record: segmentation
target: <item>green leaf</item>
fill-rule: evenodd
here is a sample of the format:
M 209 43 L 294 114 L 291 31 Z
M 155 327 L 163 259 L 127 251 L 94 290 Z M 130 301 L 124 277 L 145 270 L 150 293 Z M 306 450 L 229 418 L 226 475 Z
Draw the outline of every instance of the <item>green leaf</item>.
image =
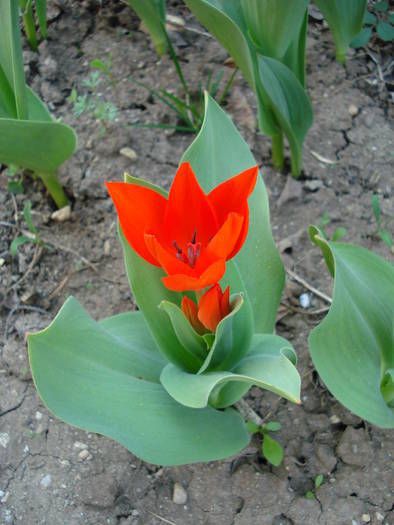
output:
M 394 27 L 389 23 L 381 21 L 382 22 L 379 22 L 376 28 L 377 33 L 380 39 L 386 42 L 388 42 L 394 40 Z
M 372 28 L 370 27 L 364 27 L 351 41 L 349 44 L 350 47 L 356 49 L 366 46 L 368 43 L 372 34 Z
M 248 384 L 249 386 L 256 385 L 271 391 L 294 402 L 299 402 L 300 386 L 300 379 L 297 371 L 288 356 L 294 357 L 294 352 L 289 343 L 278 336 L 258 334 L 254 336 L 254 341 L 248 354 L 230 371 L 207 371 L 197 374 L 191 374 L 171 364 L 166 365 L 161 374 L 160 381 L 169 394 L 180 403 L 193 408 L 204 408 L 208 403 L 218 408 L 225 408 L 239 399 L 230 399 L 226 391 L 222 392 L 222 386 L 230 382 L 239 382 Z
M 127 274 L 131 290 L 138 305 L 145 318 L 154 339 L 159 348 L 169 361 L 183 368 L 196 372 L 201 367 L 201 360 L 185 349 L 178 339 L 169 317 L 165 311 L 158 309 L 163 300 L 180 306 L 183 295 L 171 291 L 163 285 L 162 280 L 165 274 L 161 268 L 152 265 L 144 260 L 134 251 L 126 240 L 119 225 L 118 230 L 123 249 Z
M 93 68 L 98 69 L 102 71 L 106 74 L 110 74 L 108 73 L 110 72 L 108 66 L 102 61 L 98 59 L 93 59 L 90 63 L 90 67 Z
M 248 432 L 248 433 L 253 434 L 258 433 L 260 429 L 260 428 L 257 424 L 252 421 L 246 421 L 246 428 Z
M 53 172 L 74 152 L 76 145 L 76 135 L 70 127 L 63 124 L 52 122 L 36 122 L 20 120 L 0 118 L 0 161 L 6 165 L 13 164 L 37 172 Z
M 379 229 L 378 233 L 383 242 L 385 243 L 388 248 L 390 248 L 393 246 L 393 242 L 391 233 L 387 230 L 382 228 L 380 229 Z
M 324 16 L 329 26 L 332 33 L 336 48 L 336 57 L 339 62 L 344 63 L 346 58 L 347 49 L 350 43 L 356 36 L 361 31 L 366 10 L 367 0 L 315 0 L 315 3 Z
M 168 314 L 175 332 L 180 343 L 185 349 L 185 351 L 190 352 L 199 359 L 201 359 L 201 365 L 203 360 L 207 356 L 208 348 L 204 338 L 195 331 L 190 323 L 178 306 L 168 301 L 162 301 L 158 307 L 163 310 Z
M 259 177 L 254 191 L 249 199 L 250 218 L 248 235 L 244 245 L 232 262 L 235 267 L 234 274 L 230 275 L 231 265 L 227 264 L 226 279 L 228 273 L 231 293 L 243 292 L 245 303 L 250 302 L 254 317 L 255 332 L 273 332 L 278 307 L 284 283 L 284 269 L 277 250 L 273 242 L 269 219 L 269 210 L 267 194 L 262 178 Z M 229 118 L 213 99 L 205 94 L 205 114 L 202 128 L 194 141 L 184 154 L 182 161 L 189 161 L 202 187 L 208 192 L 221 183 L 245 169 L 254 166 L 256 163 L 247 145 Z
M 263 426 L 263 431 L 269 431 L 274 432 L 280 430 L 281 426 L 282 425 L 278 422 L 276 421 L 272 421 L 265 424 Z
M 18 3 L 14 0 L 0 0 L 0 65 L 6 77 L 14 95 L 14 101 L 17 118 L 23 119 L 27 119 L 27 104 L 21 40 L 19 25 Z
M 366 249 L 354 245 L 328 242 L 318 238 L 314 233 L 317 229 L 311 229 L 312 237 L 321 249 L 331 254 L 331 260 L 335 276 L 333 302 L 328 314 L 319 326 L 313 330 L 309 338 L 310 352 L 316 369 L 329 390 L 343 404 L 358 416 L 378 426 L 385 428 L 394 428 L 394 411 L 386 403 L 381 390 L 381 384 L 387 371 L 394 368 L 393 337 L 394 293 L 394 269 L 392 265 Z
M 158 54 L 160 56 L 166 53 L 167 49 L 167 45 L 165 23 L 165 0 L 127 0 L 129 4 L 135 11 L 140 18 L 141 18 L 149 32 Z
M 43 39 L 47 39 L 47 1 L 45 0 L 35 0 L 35 9 L 41 32 L 41 35 Z
M 375 3 L 373 7 L 375 11 L 380 12 L 386 12 L 388 9 L 388 1 L 386 0 L 382 0 L 380 1 Z
M 232 455 L 247 445 L 250 440 L 241 417 L 235 410 L 217 411 L 209 407 L 202 410 L 188 409 L 172 400 L 156 380 L 163 361 L 140 312 L 125 314 L 97 323 L 92 320 L 75 299 L 69 298 L 51 325 L 41 332 L 28 335 L 29 355 L 34 382 L 42 399 L 51 412 L 71 425 L 115 439 L 140 458 L 151 463 L 163 465 L 174 465 L 219 459 Z
M 316 489 L 320 487 L 322 484 L 324 480 L 323 476 L 324 475 L 320 474 L 315 478 L 315 487 Z
M 342 227 L 340 227 L 336 229 L 332 237 L 332 241 L 338 241 L 345 236 L 347 232 L 346 228 Z
M 375 25 L 375 24 L 377 20 L 376 16 L 370 12 L 366 10 L 364 15 L 363 24 L 370 25 Z
M 285 134 L 290 145 L 293 170 L 293 174 L 300 174 L 302 165 L 302 147 L 306 134 L 313 122 L 313 111 L 309 100 L 302 86 L 291 70 L 276 60 L 258 55 L 258 62 L 259 78 L 261 82 L 261 92 L 258 94 L 261 98 L 263 104 L 271 109 L 281 129 Z
M 252 45 L 249 39 L 246 24 L 241 5 L 239 0 L 185 0 L 186 4 L 196 17 L 223 46 L 229 53 L 241 70 L 245 78 L 253 89 L 255 89 L 253 57 L 252 57 L 250 48 Z
M 380 224 L 381 216 L 381 212 L 380 207 L 379 198 L 377 194 L 374 194 L 372 198 L 372 205 L 373 211 L 376 221 L 378 225 Z
M 19 247 L 26 243 L 30 242 L 34 243 L 34 239 L 31 238 L 23 235 L 16 237 L 12 242 L 10 246 L 10 252 L 11 256 L 16 256 L 18 251 Z
M 388 19 L 391 24 L 394 24 L 394 13 L 388 13 Z
M 262 451 L 264 456 L 268 462 L 277 467 L 281 464 L 283 457 L 283 450 L 280 444 L 269 436 L 266 433 L 263 438 Z
M 33 223 L 31 216 L 31 204 L 30 200 L 27 200 L 24 206 L 23 214 L 26 222 L 31 233 L 38 235 L 37 234 L 37 230 Z
M 314 492 L 312 491 L 307 491 L 307 493 L 305 495 L 306 498 L 312 500 L 310 499 L 314 499 Z

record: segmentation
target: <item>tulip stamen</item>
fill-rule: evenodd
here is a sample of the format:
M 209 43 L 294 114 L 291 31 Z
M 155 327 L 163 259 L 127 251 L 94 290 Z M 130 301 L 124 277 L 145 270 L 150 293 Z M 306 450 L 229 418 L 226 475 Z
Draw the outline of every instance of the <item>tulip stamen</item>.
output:
M 183 251 L 175 240 L 173 241 L 173 245 L 177 251 L 176 256 L 177 259 L 187 264 L 192 268 L 194 268 L 201 251 L 201 242 L 196 242 L 197 229 L 195 230 L 191 241 L 187 245 L 187 255 L 184 254 Z

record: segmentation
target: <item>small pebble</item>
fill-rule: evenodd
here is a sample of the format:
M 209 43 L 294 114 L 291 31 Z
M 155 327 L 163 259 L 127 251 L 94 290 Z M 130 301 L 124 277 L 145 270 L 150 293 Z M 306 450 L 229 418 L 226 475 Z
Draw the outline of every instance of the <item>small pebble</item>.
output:
M 35 415 L 35 419 L 37 420 L 41 420 L 43 416 L 43 414 L 41 412 L 37 411 L 36 411 Z
M 321 180 L 313 179 L 311 180 L 306 180 L 304 184 L 304 188 L 309 191 L 311 192 L 315 192 L 317 191 L 324 186 L 323 182 Z
M 52 481 L 52 479 L 50 474 L 47 474 L 41 479 L 40 484 L 43 488 L 48 488 L 50 485 Z
M 137 160 L 137 155 L 135 151 L 131 148 L 127 147 L 124 147 L 120 149 L 119 153 L 124 156 L 128 158 L 133 161 Z
M 0 490 L 0 498 L 3 498 L 5 494 L 4 491 Z
M 339 417 L 337 415 L 333 414 L 329 419 L 330 419 L 331 424 L 336 425 L 334 424 L 339 424 L 341 421 Z
M 371 518 L 369 514 L 363 514 L 361 517 L 362 522 L 367 523 L 369 523 L 371 520 Z
M 8 444 L 10 440 L 9 434 L 5 433 L 0 433 L 0 446 L 4 447 L 2 448 L 7 448 Z
M 73 447 L 81 450 L 88 449 L 88 445 L 84 443 L 76 441 L 73 446 L 75 446 Z
M 377 521 L 381 522 L 382 521 L 384 520 L 384 515 L 379 512 L 376 512 L 375 516 Z
M 83 460 L 87 459 L 89 455 L 89 451 L 86 449 L 84 449 L 79 452 L 78 457 L 82 460 Z
M 107 240 L 105 240 L 104 245 L 104 255 L 107 256 L 109 255 L 111 250 L 110 242 L 107 238 Z
M 300 304 L 303 309 L 305 309 L 309 308 L 311 303 L 309 294 L 305 293 L 304 293 L 300 295 L 299 300 Z
M 5 259 L 4 258 L 0 258 L 0 266 L 3 266 L 5 262 Z
M 357 106 L 353 104 L 350 104 L 348 110 L 349 114 L 353 117 L 357 115 L 359 111 Z
M 180 505 L 184 505 L 187 501 L 187 494 L 184 488 L 181 484 L 176 482 L 174 485 L 173 492 L 173 502 L 176 504 Z
M 64 207 L 57 210 L 51 214 L 51 219 L 58 222 L 64 222 L 70 219 L 71 215 L 71 209 L 70 205 L 68 205 Z

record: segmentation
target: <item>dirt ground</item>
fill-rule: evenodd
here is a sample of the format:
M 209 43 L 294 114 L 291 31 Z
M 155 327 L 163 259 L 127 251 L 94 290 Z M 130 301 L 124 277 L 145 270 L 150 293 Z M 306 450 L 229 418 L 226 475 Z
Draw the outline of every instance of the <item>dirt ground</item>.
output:
M 97 319 L 133 308 L 116 231 L 116 214 L 103 184 L 107 180 L 121 180 L 124 170 L 168 187 L 184 150 L 193 139 L 192 134 L 132 127 L 137 122 L 176 123 L 176 118 L 131 79 L 143 81 L 155 88 L 180 89 L 169 57 L 158 60 L 147 35 L 138 30 L 139 21 L 128 7 L 119 1 L 57 1 L 50 4 L 48 41 L 40 44 L 38 55 L 24 47 L 25 72 L 30 85 L 38 92 L 57 117 L 77 130 L 78 150 L 58 172 L 72 203 L 72 217 L 63 223 L 50 219 L 54 209 L 41 183 L 25 176 L 25 193 L 14 197 L 7 191 L 7 178 L 0 174 L 0 284 L 0 524 L 97 525 L 384 525 L 394 525 L 394 434 L 361 421 L 335 401 L 318 378 L 308 354 L 307 335 L 323 317 L 309 314 L 328 305 L 311 293 L 312 308 L 302 311 L 298 298 L 306 289 L 288 278 L 276 331 L 291 340 L 299 356 L 299 369 L 303 379 L 302 406 L 296 406 L 254 387 L 246 399 L 261 416 L 282 423 L 276 436 L 284 448 L 284 461 L 279 468 L 270 467 L 258 452 L 257 441 L 237 457 L 224 461 L 165 469 L 144 463 L 110 439 L 71 428 L 47 412 L 31 382 L 24 333 L 46 327 L 70 293 Z M 336 63 L 330 34 L 324 25 L 311 22 L 308 38 L 308 85 L 316 120 L 305 142 L 303 176 L 298 182 L 277 173 L 271 167 L 269 140 L 256 131 L 256 102 L 252 92 L 239 72 L 224 106 L 249 144 L 262 171 L 270 198 L 273 232 L 286 265 L 318 289 L 330 295 L 332 284 L 320 253 L 308 240 L 307 229 L 327 212 L 332 222 L 326 227 L 329 234 L 341 226 L 347 229 L 345 240 L 363 245 L 390 260 L 390 251 L 376 235 L 371 203 L 372 193 L 378 193 L 384 218 L 393 213 L 392 157 L 393 141 L 389 86 L 380 80 L 378 67 L 365 51 L 351 52 L 346 69 Z M 228 54 L 209 36 L 188 29 L 203 29 L 180 2 L 171 2 L 169 12 L 184 17 L 188 30 L 171 33 L 185 76 L 193 88 L 213 70 L 216 76 Z M 103 98 L 118 107 L 117 120 L 103 124 L 88 113 L 75 117 L 69 97 L 72 87 L 84 93 L 83 81 L 91 74 L 90 61 L 96 58 L 103 60 L 111 53 L 113 74 L 117 82 L 116 90 L 105 80 L 99 88 Z M 26 229 L 22 211 L 27 198 L 32 202 L 32 217 L 42 239 L 49 245 L 45 250 L 26 243 L 14 258 L 9 254 L 10 242 L 19 234 L 14 224 Z M 305 497 L 319 473 L 325 477 L 313 500 Z M 136 153 L 133 160 L 119 153 L 126 145 Z M 225 68 L 225 79 L 232 72 Z

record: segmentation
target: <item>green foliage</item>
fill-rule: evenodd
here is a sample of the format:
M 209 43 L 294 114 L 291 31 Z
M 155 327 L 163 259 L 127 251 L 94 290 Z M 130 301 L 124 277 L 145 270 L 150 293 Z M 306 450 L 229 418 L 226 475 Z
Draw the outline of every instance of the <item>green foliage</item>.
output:
M 0 1 L 0 161 L 8 166 L 12 165 L 34 171 L 41 178 L 58 207 L 65 206 L 69 201 L 54 174 L 59 165 L 63 163 L 73 152 L 76 146 L 76 138 L 72 129 L 62 124 L 54 122 L 46 107 L 34 93 L 26 86 L 24 75 L 17 3 L 11 0 Z
M 363 27 L 350 43 L 350 47 L 354 48 L 358 48 L 366 46 L 370 40 L 372 36 L 376 34 L 379 38 L 385 42 L 394 41 L 394 17 L 389 11 L 388 1 L 384 0 L 370 5 L 370 9 L 374 10 L 374 14 L 366 10 L 363 22 Z
M 342 227 L 337 228 L 334 232 L 331 239 L 329 237 L 325 229 L 326 226 L 331 223 L 331 219 L 328 213 L 329 212 L 325 212 L 321 218 L 319 224 L 319 229 L 322 234 L 323 238 L 326 240 L 338 241 L 345 236 L 347 232 L 346 228 Z
M 262 437 L 262 445 L 261 449 L 263 455 L 268 462 L 274 466 L 278 467 L 281 463 L 283 459 L 283 449 L 279 443 L 269 435 L 269 432 L 274 432 L 279 431 L 281 427 L 280 423 L 276 421 L 272 421 L 264 424 L 260 427 L 252 421 L 246 421 L 246 427 L 247 431 L 251 434 L 260 433 Z
M 149 32 L 158 54 L 160 56 L 164 55 L 167 50 L 167 34 L 165 26 L 165 21 L 166 11 L 165 0 L 127 0 L 129 4 L 135 11 L 142 20 Z
M 217 0 L 185 0 L 188 6 L 201 22 L 229 52 L 251 86 L 255 90 L 258 102 L 260 128 L 263 132 L 272 137 L 274 166 L 283 170 L 283 133 L 287 136 L 291 151 L 292 172 L 295 177 L 300 176 L 302 161 L 302 146 L 306 133 L 313 121 L 311 105 L 303 87 L 305 80 L 305 47 L 307 11 L 307 2 L 297 0 L 293 9 L 284 11 L 277 8 L 277 2 L 273 5 L 272 0 L 240 2 L 236 0 L 228 0 L 224 2 Z M 265 15 L 270 11 L 270 17 Z
M 42 38 L 47 39 L 47 22 L 46 17 L 47 5 L 46 0 L 23 0 L 19 0 L 19 6 L 21 13 L 25 31 L 26 37 L 32 49 L 36 51 L 38 46 L 36 27 L 36 20 L 40 29 Z M 34 4 L 34 10 L 32 9 Z
M 324 481 L 324 478 L 322 474 L 320 474 L 316 476 L 314 483 L 314 490 L 311 490 L 306 493 L 305 496 L 308 499 L 312 499 L 315 497 L 318 490 L 320 488 Z
M 69 298 L 49 328 L 28 337 L 29 350 L 32 372 L 37 389 L 48 408 L 65 421 L 76 426 L 111 437 L 124 445 L 144 460 L 163 465 L 173 465 L 224 458 L 237 452 L 248 443 L 249 438 L 242 416 L 230 406 L 243 396 L 253 383 L 299 403 L 300 379 L 295 367 L 296 356 L 292 346 L 285 339 L 272 334 L 280 295 L 283 285 L 283 270 L 269 229 L 268 202 L 263 182 L 260 177 L 250 200 L 250 222 L 248 238 L 242 250 L 228 266 L 222 286 L 229 284 L 235 295 L 231 297 L 232 310 L 219 324 L 215 334 L 200 336 L 189 326 L 180 308 L 182 294 L 169 291 L 162 283 L 163 270 L 147 262 L 134 252 L 120 231 L 128 279 L 140 311 L 116 316 L 97 323 L 90 318 L 74 298 Z M 200 183 L 206 191 L 240 171 L 256 164 L 250 152 L 232 123 L 216 103 L 206 95 L 206 113 L 199 135 L 183 157 L 191 162 Z M 268 460 L 275 464 L 281 461 L 279 447 L 266 433 L 274 431 L 276 426 L 263 427 L 265 442 L 263 447 Z M 127 177 L 136 184 L 148 185 L 143 180 Z
M 10 248 L 10 252 L 11 256 L 16 256 L 18 251 L 19 247 L 26 243 L 30 243 L 35 244 L 41 246 L 45 246 L 39 235 L 39 233 L 32 220 L 31 215 L 31 203 L 28 199 L 24 206 L 23 215 L 29 231 L 22 235 L 16 237 L 12 242 Z
M 118 109 L 113 103 L 102 98 L 102 94 L 97 90 L 103 80 L 102 73 L 108 78 L 112 86 L 116 89 L 116 81 L 112 75 L 111 66 L 111 56 L 109 55 L 107 61 L 103 62 L 98 59 L 91 61 L 90 66 L 96 70 L 83 80 L 82 85 L 88 92 L 78 95 L 77 89 L 73 88 L 68 100 L 73 106 L 73 112 L 78 118 L 83 114 L 89 114 L 100 121 L 104 126 L 101 131 L 105 134 L 105 123 L 109 121 L 114 121 L 118 114 Z
M 360 417 L 378 426 L 385 428 L 394 428 L 394 413 L 392 401 L 394 392 L 393 376 L 394 366 L 393 336 L 394 296 L 394 269 L 392 265 L 366 249 L 353 245 L 327 241 L 316 227 L 310 227 L 310 235 L 313 242 L 321 248 L 331 275 L 335 278 L 333 300 L 329 313 L 319 326 L 312 331 L 309 340 L 311 356 L 316 369 L 327 387 L 340 402 Z
M 314 0 L 314 1 L 324 16 L 330 28 L 334 39 L 336 50 L 336 58 L 340 63 L 345 64 L 347 49 L 352 41 L 361 30 L 366 10 L 367 0 Z
M 393 241 L 391 233 L 382 225 L 382 216 L 380 206 L 378 194 L 374 194 L 372 198 L 372 206 L 374 215 L 377 225 L 377 232 L 376 232 L 381 239 L 391 251 L 393 247 Z

